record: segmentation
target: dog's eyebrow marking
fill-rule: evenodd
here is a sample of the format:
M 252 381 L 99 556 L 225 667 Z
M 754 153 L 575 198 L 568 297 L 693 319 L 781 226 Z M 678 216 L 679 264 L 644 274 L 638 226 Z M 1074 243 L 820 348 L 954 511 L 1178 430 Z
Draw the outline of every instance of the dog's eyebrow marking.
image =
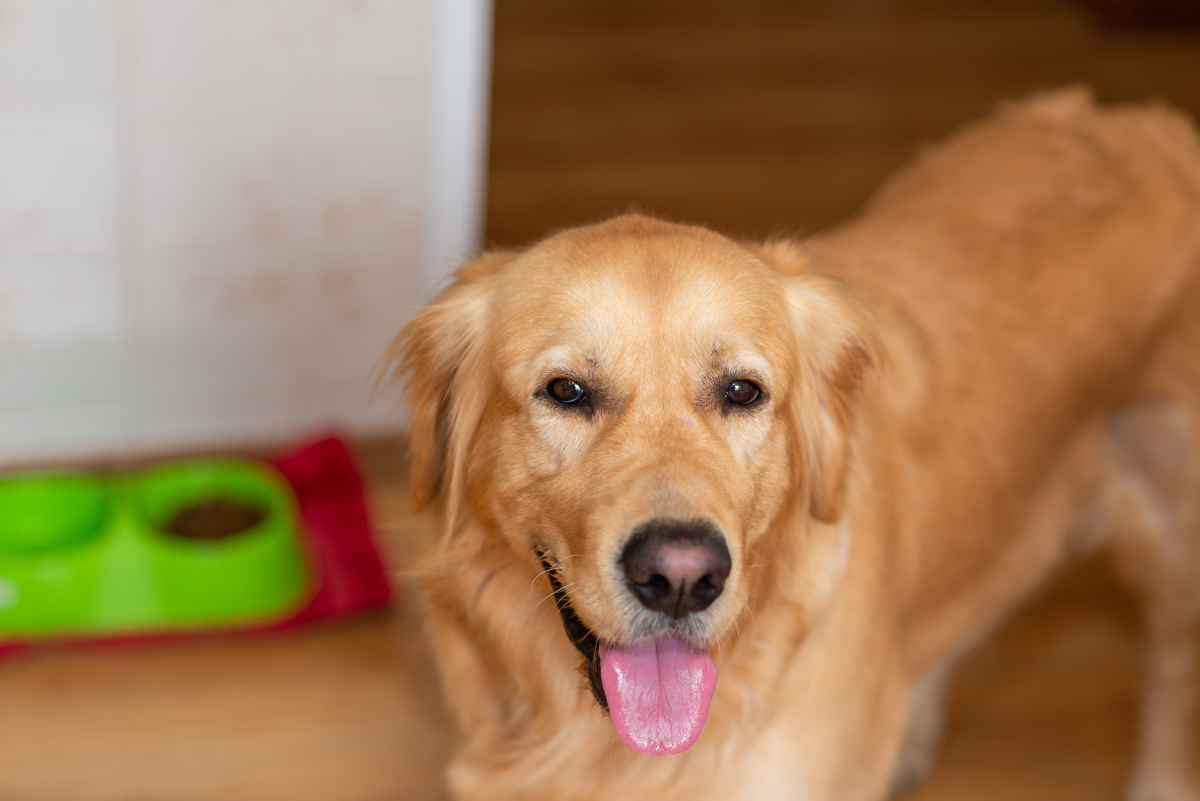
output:
M 767 383 L 771 372 L 770 363 L 751 349 L 742 348 L 733 344 L 713 342 L 708 368 L 710 373 L 727 375 L 730 379 L 745 378 L 753 380 L 761 385 Z

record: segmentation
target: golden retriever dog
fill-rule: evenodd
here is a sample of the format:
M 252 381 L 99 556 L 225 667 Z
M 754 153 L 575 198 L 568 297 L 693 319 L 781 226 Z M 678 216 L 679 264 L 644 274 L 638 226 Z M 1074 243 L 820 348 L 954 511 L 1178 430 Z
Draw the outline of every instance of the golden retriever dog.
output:
M 525 250 L 488 253 L 460 268 L 450 286 L 402 330 L 390 356 L 411 398 L 414 503 L 438 510 L 445 536 L 419 568 L 430 634 L 460 739 L 447 776 L 459 799 L 796 799 L 832 801 L 878 800 L 921 775 L 937 748 L 942 693 L 955 662 L 1072 554 L 1107 546 L 1144 608 L 1147 648 L 1137 761 L 1127 795 L 1135 801 L 1197 799 L 1189 763 L 1200 580 L 1200 143 L 1190 123 L 1161 107 L 1097 109 L 1083 91 L 1067 91 L 1010 107 L 955 136 L 888 183 L 855 221 L 806 241 L 739 242 L 702 228 L 631 215 L 557 233 Z

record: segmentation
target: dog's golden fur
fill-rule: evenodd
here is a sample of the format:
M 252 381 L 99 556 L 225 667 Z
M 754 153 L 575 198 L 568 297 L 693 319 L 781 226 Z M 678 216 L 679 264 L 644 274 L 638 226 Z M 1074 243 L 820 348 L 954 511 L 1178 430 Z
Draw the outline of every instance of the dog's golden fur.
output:
M 524 251 L 490 253 L 461 268 L 450 287 L 404 329 L 394 348 L 413 403 L 414 497 L 445 515 L 447 537 L 420 569 L 431 635 L 462 739 L 448 774 L 453 794 L 462 799 L 878 799 L 927 768 L 937 741 L 940 692 L 954 662 L 1072 552 L 1107 544 L 1145 606 L 1148 652 L 1140 750 L 1129 794 L 1139 801 L 1194 799 L 1188 764 L 1194 630 L 1200 607 L 1200 146 L 1189 123 L 1162 108 L 1096 109 L 1081 92 L 1066 92 L 1010 107 L 925 156 L 885 187 L 858 220 L 805 242 L 738 243 L 706 230 L 633 215 L 559 233 Z M 723 531 L 734 564 L 723 593 L 707 611 L 684 618 L 683 633 L 711 650 L 721 671 L 706 728 L 692 749 L 670 758 L 635 755 L 621 744 L 580 676 L 581 658 L 565 636 L 536 550 L 550 558 L 579 618 L 602 640 L 624 642 L 661 631 L 663 623 L 633 600 L 618 573 L 617 553 L 634 524 L 661 517 L 708 517 Z M 555 406 L 542 391 L 558 375 L 580 379 L 590 390 L 591 412 Z M 754 409 L 727 409 L 721 387 L 735 377 L 757 380 L 767 397 Z

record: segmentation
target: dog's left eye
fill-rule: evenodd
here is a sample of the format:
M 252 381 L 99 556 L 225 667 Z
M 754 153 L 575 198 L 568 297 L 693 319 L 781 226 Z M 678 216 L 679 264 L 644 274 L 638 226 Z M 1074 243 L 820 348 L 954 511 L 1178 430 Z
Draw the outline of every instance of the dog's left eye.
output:
M 559 402 L 565 404 L 575 404 L 585 397 L 585 390 L 578 382 L 568 378 L 559 378 L 551 381 L 547 388 L 550 395 Z
M 751 404 L 759 398 L 761 392 L 758 386 L 753 382 L 743 379 L 739 379 L 731 382 L 727 388 L 725 394 L 726 400 L 733 404 L 737 405 L 746 406 Z

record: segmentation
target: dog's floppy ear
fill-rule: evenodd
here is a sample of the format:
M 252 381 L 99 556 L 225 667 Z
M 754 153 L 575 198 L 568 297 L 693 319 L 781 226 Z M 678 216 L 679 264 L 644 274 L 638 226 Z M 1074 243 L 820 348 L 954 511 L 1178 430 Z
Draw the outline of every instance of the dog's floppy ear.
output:
M 466 264 L 456 272 L 453 281 L 437 298 L 404 326 L 384 357 L 393 377 L 406 379 L 406 394 L 411 408 L 410 437 L 412 456 L 412 498 L 414 510 L 420 511 L 440 498 L 445 500 L 449 517 L 455 516 L 461 492 L 461 477 L 466 451 L 482 413 L 484 399 L 482 351 L 484 326 L 489 312 L 494 273 L 517 254 L 509 252 L 490 252 Z
M 864 311 L 846 293 L 838 281 L 808 272 L 807 260 L 798 246 L 789 242 L 773 242 L 754 249 L 757 254 L 780 272 L 794 325 L 801 362 L 798 391 L 792 405 L 797 442 L 797 467 L 804 472 L 802 479 L 809 491 L 809 511 L 815 519 L 828 523 L 836 522 L 842 514 L 850 447 L 849 436 L 859 390 L 867 370 L 879 362 L 878 336 Z

